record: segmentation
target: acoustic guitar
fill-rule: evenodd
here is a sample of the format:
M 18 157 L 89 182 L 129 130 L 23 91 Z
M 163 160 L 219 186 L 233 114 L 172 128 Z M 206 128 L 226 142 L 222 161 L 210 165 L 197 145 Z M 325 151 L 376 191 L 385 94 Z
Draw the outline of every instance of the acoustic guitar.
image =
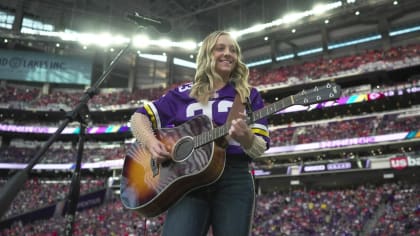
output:
M 120 189 L 120 198 L 124 206 L 129 209 L 138 211 L 141 215 L 149 217 L 156 216 L 164 212 L 172 205 L 189 192 L 200 187 L 208 185 L 216 181 L 222 174 L 225 164 L 225 151 L 216 141 L 228 134 L 229 128 L 227 124 L 220 126 L 214 127 L 212 122 L 206 115 L 199 115 L 186 122 L 173 128 L 164 128 L 155 130 L 155 135 L 166 147 L 173 157 L 165 162 L 158 164 L 153 160 L 149 151 L 141 143 L 135 142 L 128 150 L 125 157 L 121 176 Z M 341 87 L 333 82 L 322 86 L 317 86 L 309 90 L 305 90 L 275 102 L 249 114 L 249 124 L 293 105 L 310 105 L 316 103 L 338 99 L 341 93 Z

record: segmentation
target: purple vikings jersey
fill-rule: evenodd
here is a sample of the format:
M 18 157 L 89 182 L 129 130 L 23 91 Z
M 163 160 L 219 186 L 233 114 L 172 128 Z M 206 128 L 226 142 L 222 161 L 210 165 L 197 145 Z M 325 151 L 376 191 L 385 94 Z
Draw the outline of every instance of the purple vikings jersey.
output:
M 189 96 L 192 85 L 192 83 L 186 83 L 170 91 L 165 95 L 158 99 L 139 108 L 136 112 L 137 112 L 147 115 L 152 123 L 154 129 L 164 128 L 179 125 L 189 120 L 193 117 L 202 114 L 208 116 L 217 126 L 224 125 L 229 113 L 231 107 L 232 107 L 236 92 L 233 86 L 229 83 L 225 86 L 216 92 L 214 96 L 210 98 L 209 102 L 205 105 L 201 104 L 195 99 Z M 250 125 L 252 132 L 263 137 L 267 143 L 267 149 L 269 142 L 269 134 L 267 126 L 267 119 L 263 118 Z M 255 88 L 252 88 L 250 94 L 250 99 L 253 112 L 260 109 L 264 106 L 261 96 Z M 238 142 L 231 140 L 226 150 L 226 154 L 243 154 L 243 151 Z

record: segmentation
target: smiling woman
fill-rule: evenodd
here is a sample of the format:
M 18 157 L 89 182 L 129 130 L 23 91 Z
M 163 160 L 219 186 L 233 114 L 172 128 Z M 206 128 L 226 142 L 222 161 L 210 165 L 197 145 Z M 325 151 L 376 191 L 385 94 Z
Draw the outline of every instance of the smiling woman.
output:
M 205 38 L 197 56 L 197 69 L 193 83 L 186 83 L 170 91 L 159 99 L 141 107 L 133 114 L 131 121 L 132 133 L 140 143 L 141 148 L 128 156 L 134 156 L 132 163 L 129 158 L 124 165 L 123 178 L 124 187 L 121 191 L 123 203 L 130 208 L 133 202 L 145 205 L 154 205 L 149 202 L 140 202 L 151 196 L 160 202 L 156 207 L 165 209 L 167 202 L 160 200 L 165 192 L 158 192 L 162 189 L 176 189 L 170 197 L 177 194 L 188 186 L 195 186 L 181 193 L 181 199 L 169 207 L 163 230 L 163 235 L 206 235 L 210 228 L 215 236 L 230 235 L 249 235 L 252 225 L 255 196 L 254 184 L 249 165 L 254 159 L 259 156 L 268 148 L 269 138 L 266 119 L 261 119 L 253 124 L 248 124 L 246 115 L 242 111 L 240 102 L 250 101 L 250 109 L 257 110 L 264 106 L 259 92 L 248 84 L 248 69 L 241 59 L 241 52 L 238 44 L 226 31 L 215 31 Z M 211 126 L 223 127 L 227 123 L 228 136 L 222 135 L 223 142 L 215 141 L 211 138 L 221 132 Z M 208 166 L 217 166 L 220 171 L 208 171 Z M 178 160 L 177 155 L 179 150 L 187 155 L 182 155 L 182 160 Z M 143 188 L 136 197 L 132 193 L 139 187 Z M 153 208 L 152 216 L 158 214 L 159 209 Z M 184 144 L 185 139 L 191 148 L 187 148 Z M 176 126 L 168 131 L 167 126 Z M 209 180 L 202 184 L 203 179 Z M 192 179 L 185 180 L 187 176 Z M 191 176 L 197 176 L 194 180 Z
M 229 36 L 225 35 L 221 35 L 218 39 L 216 43 L 215 47 L 213 51 L 213 56 L 215 59 L 216 64 L 215 69 L 218 74 L 222 76 L 224 82 L 225 81 L 229 80 L 230 75 L 236 65 L 238 58 L 237 51 L 232 39 Z

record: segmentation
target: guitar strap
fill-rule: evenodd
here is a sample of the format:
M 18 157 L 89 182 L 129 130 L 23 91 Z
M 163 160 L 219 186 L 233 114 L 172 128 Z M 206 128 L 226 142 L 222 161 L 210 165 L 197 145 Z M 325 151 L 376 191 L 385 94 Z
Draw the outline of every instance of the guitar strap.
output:
M 226 123 L 226 124 L 230 124 L 232 120 L 233 120 L 239 117 L 239 112 L 243 112 L 245 111 L 245 107 L 243 103 L 241 101 L 240 97 L 238 93 L 237 92 L 234 101 L 227 118 Z
M 227 118 L 225 124 L 229 127 L 232 120 L 235 119 L 239 117 L 239 112 L 244 112 L 245 107 L 243 103 L 241 103 L 241 100 L 239 94 L 236 94 L 233 104 L 230 110 Z M 225 136 L 216 140 L 215 141 L 218 146 L 225 149 L 228 145 L 228 142 L 229 136 Z

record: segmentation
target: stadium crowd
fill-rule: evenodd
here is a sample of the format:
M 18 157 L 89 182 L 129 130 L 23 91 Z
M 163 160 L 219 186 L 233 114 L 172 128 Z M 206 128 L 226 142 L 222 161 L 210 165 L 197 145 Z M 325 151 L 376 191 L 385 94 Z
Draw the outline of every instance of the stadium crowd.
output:
M 70 179 L 66 179 L 60 180 L 56 178 L 51 178 L 47 179 L 43 178 L 30 178 L 25 183 L 21 190 L 15 198 L 9 209 L 2 218 L 3 220 L 27 212 L 55 203 L 60 200 L 65 198 L 69 191 Z M 80 186 L 80 193 L 83 194 L 93 190 L 105 187 L 105 180 L 101 179 L 97 179 L 87 176 L 82 179 Z M 0 182 L 1 188 L 6 182 L 3 178 Z
M 385 115 L 374 115 L 357 119 L 348 119 L 319 122 L 314 122 L 310 124 L 295 126 L 272 127 L 270 131 L 271 145 L 273 147 L 304 144 L 310 143 L 354 138 L 413 131 L 417 130 L 420 125 L 420 119 L 416 116 L 404 116 L 404 112 Z M 106 143 L 98 143 L 90 142 L 85 145 L 83 156 L 83 162 L 93 162 L 123 159 L 130 144 L 119 143 L 117 142 L 110 145 Z M 13 140 L 10 145 L 0 148 L 0 162 L 5 163 L 28 163 L 31 159 L 36 150 L 38 150 L 44 143 L 31 141 L 30 146 L 23 140 Z M 63 163 L 71 163 L 75 162 L 77 150 L 73 143 L 60 142 L 47 150 L 40 163 L 54 164 Z
M 288 86 L 303 83 L 307 83 L 314 80 L 325 79 L 353 74 L 361 74 L 372 71 L 396 69 L 404 66 L 406 67 L 420 64 L 420 44 L 416 44 L 394 48 L 384 51 L 375 51 L 371 50 L 361 54 L 329 59 L 322 58 L 315 60 L 294 65 L 283 66 L 275 69 L 264 69 L 254 68 L 250 70 L 250 84 L 254 86 L 260 86 L 268 88 L 275 86 Z M 56 89 L 45 95 L 40 88 L 24 86 L 11 86 L 3 84 L 0 88 L 0 103 L 3 107 L 19 109 L 26 108 L 35 108 L 41 110 L 53 110 L 58 107 L 63 108 L 71 108 L 75 106 L 80 99 L 84 91 L 79 90 L 61 89 Z M 167 90 L 180 83 L 170 85 L 168 88 L 137 89 L 128 93 L 126 90 L 114 90 L 110 89 L 95 96 L 89 102 L 89 106 L 93 109 L 99 109 L 108 106 L 114 107 L 119 105 L 124 106 L 128 105 L 137 106 L 140 100 L 152 100 L 157 98 Z
M 414 183 L 391 182 L 382 184 L 367 184 L 351 187 L 343 187 L 339 189 L 295 189 L 284 192 L 269 192 L 258 195 L 256 205 L 252 235 L 259 236 L 300 235 L 343 235 L 347 236 L 368 235 L 372 236 L 413 235 L 420 234 L 420 208 L 419 204 L 420 194 L 420 184 Z M 158 236 L 165 216 L 164 214 L 153 218 L 143 218 L 136 212 L 123 207 L 117 195 L 113 195 L 101 206 L 78 212 L 73 235 L 91 236 L 96 235 L 130 235 Z M 64 217 L 54 217 L 47 220 L 39 220 L 29 224 L 14 223 L 10 228 L 0 230 L 0 235 L 25 235 L 29 236 L 46 235 L 54 236 L 63 234 L 66 222 Z
M 250 70 L 250 83 L 255 86 L 264 85 L 291 85 L 305 83 L 315 80 L 354 74 L 361 74 L 373 71 L 395 69 L 404 66 L 408 66 L 415 65 L 420 63 L 420 45 L 407 45 L 409 46 L 395 47 L 385 51 L 379 50 L 368 50 L 362 54 L 346 56 L 330 59 L 321 57 L 316 60 L 305 62 L 300 64 L 288 65 L 273 69 L 261 69 L 255 68 Z

